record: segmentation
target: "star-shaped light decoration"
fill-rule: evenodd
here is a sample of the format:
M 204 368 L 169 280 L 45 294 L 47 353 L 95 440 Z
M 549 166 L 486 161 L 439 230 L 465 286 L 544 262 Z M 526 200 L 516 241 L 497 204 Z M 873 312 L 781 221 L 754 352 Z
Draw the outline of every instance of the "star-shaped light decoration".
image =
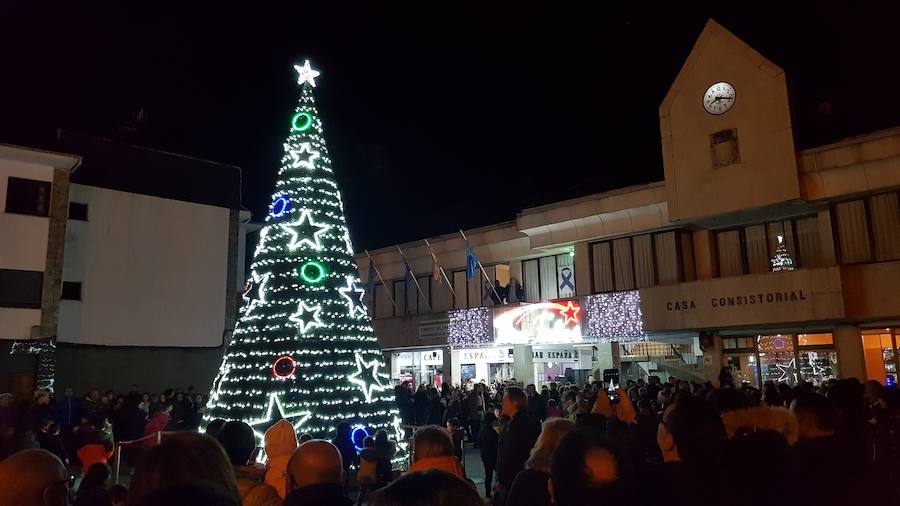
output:
M 576 324 L 579 323 L 578 316 L 579 312 L 581 311 L 581 307 L 575 306 L 572 301 L 568 301 L 566 306 L 560 309 L 559 308 L 559 313 L 565 320 L 563 325 L 567 325 L 571 322 Z
M 377 359 L 369 363 L 365 362 L 360 354 L 356 352 L 355 356 L 357 371 L 347 376 L 348 381 L 359 386 L 367 402 L 371 402 L 374 391 L 382 391 L 387 388 L 381 384 L 378 371 L 379 364 Z
M 360 317 L 364 317 L 367 313 L 367 309 L 364 302 L 365 290 L 356 284 L 352 276 L 347 276 L 346 279 L 347 286 L 338 288 L 340 295 L 346 299 L 348 306 L 348 310 L 351 317 L 356 316 L 358 312 Z
M 299 144 L 298 149 L 295 149 L 288 144 L 284 144 L 285 150 L 291 158 L 290 164 L 292 168 L 305 168 L 311 170 L 315 170 L 315 160 L 319 159 L 321 153 L 313 148 L 310 142 L 304 142 Z
M 300 301 L 296 312 L 288 318 L 296 324 L 302 334 L 306 334 L 308 330 L 314 327 L 320 327 L 324 326 L 322 321 L 320 315 L 322 309 L 321 305 L 309 306 L 304 302 Z
M 249 301 L 245 314 L 245 316 L 249 316 L 253 309 L 266 303 L 265 288 L 271 277 L 271 273 L 267 273 L 260 275 L 254 271 L 251 274 L 251 279 L 247 281 L 250 285 L 244 295 L 245 301 Z M 254 293 L 254 287 L 255 289 L 255 296 Z
M 796 364 L 795 359 L 792 358 L 787 364 L 775 364 L 781 373 L 781 377 L 780 377 L 775 381 L 779 382 L 785 382 L 792 378 L 796 382 Z
M 344 242 L 345 240 L 346 249 L 347 253 L 351 254 L 352 255 L 354 253 L 352 243 L 349 235 L 349 231 L 345 230 L 343 237 Z
M 405 451 L 407 449 L 408 445 L 405 438 L 405 431 L 402 427 L 402 422 L 400 418 L 394 415 L 393 419 L 392 426 L 395 432 L 395 438 L 400 448 Z
M 303 209 L 298 221 L 294 223 L 282 225 L 281 228 L 292 236 L 291 240 L 287 247 L 292 251 L 304 245 L 306 245 L 316 250 L 321 250 L 321 235 L 327 232 L 331 227 L 330 225 L 317 223 L 313 220 L 312 213 L 309 209 Z
M 261 446 L 264 439 L 265 431 L 273 425 L 282 419 L 286 420 L 293 425 L 295 432 L 313 415 L 310 411 L 301 411 L 290 413 L 285 413 L 282 403 L 277 393 L 271 393 L 269 399 L 267 407 L 263 415 L 257 419 L 246 421 L 253 429 L 254 433 L 259 440 Z M 274 412 L 277 407 L 277 417 Z
M 258 255 L 263 249 L 265 245 L 269 228 L 268 226 L 264 226 L 260 231 L 259 237 L 259 241 L 255 251 L 254 256 Z
M 306 60 L 303 66 L 298 65 L 294 65 L 295 70 L 298 72 L 298 85 L 302 85 L 305 83 L 309 83 L 312 87 L 316 87 L 314 79 L 320 75 L 321 73 L 311 68 L 309 60 Z

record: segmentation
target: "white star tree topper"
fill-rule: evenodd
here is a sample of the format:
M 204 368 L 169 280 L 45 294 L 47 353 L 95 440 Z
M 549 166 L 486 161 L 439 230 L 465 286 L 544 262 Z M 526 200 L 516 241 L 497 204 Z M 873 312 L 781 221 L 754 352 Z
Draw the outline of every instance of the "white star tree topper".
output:
M 306 60 L 303 66 L 298 65 L 294 65 L 295 70 L 298 72 L 298 85 L 302 85 L 308 82 L 312 87 L 316 86 L 314 79 L 320 75 L 321 73 L 311 68 L 309 60 Z

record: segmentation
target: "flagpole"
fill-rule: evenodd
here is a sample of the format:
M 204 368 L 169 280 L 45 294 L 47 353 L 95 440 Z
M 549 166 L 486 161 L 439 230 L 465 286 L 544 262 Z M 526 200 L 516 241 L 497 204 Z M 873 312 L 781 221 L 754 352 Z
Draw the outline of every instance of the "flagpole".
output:
M 502 305 L 502 300 L 499 295 L 494 284 L 486 273 L 486 272 L 481 262 L 476 255 L 476 260 L 485 279 L 491 287 L 492 291 L 497 299 Z M 472 247 L 462 229 L 459 230 L 459 231 L 466 243 L 467 247 Z
M 424 241 L 432 257 L 433 261 L 437 264 L 449 290 L 450 290 L 454 298 L 456 298 L 456 294 L 451 282 L 445 272 L 442 266 L 438 262 L 435 254 L 433 251 L 427 238 Z
M 430 304 L 424 294 L 419 284 L 415 275 L 412 271 L 399 245 L 396 245 L 404 264 L 413 280 L 417 288 L 418 292 L 422 299 L 426 304 L 429 313 L 433 312 L 432 311 Z
M 381 275 L 377 266 L 367 249 L 365 252 L 375 272 L 382 284 L 385 288 L 386 293 L 394 308 L 396 313 L 399 313 L 399 309 L 391 293 L 391 290 L 387 286 Z M 374 293 L 373 295 L 373 301 L 374 299 Z

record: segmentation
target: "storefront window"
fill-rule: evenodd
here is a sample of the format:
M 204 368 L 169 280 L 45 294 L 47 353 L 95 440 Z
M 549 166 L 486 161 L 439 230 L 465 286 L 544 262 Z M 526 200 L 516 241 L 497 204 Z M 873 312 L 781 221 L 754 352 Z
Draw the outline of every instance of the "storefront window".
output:
M 466 382 L 474 379 L 476 375 L 476 368 L 475 364 L 462 364 L 461 367 L 460 376 L 461 382 L 465 383 Z
M 442 378 L 443 358 L 443 349 L 436 350 L 414 351 L 393 353 L 391 359 L 391 365 L 392 379 L 397 383 L 408 381 L 415 385 L 425 384 L 439 387 Z
M 896 383 L 898 367 L 898 336 L 900 329 L 889 329 L 866 330 L 862 331 L 862 341 L 867 377 L 876 380 L 885 385 L 891 385 Z
M 799 354 L 800 360 L 800 376 L 802 380 L 813 384 L 818 385 L 827 380 L 832 379 L 837 377 L 837 355 L 836 351 L 830 350 L 815 350 L 803 351 L 801 350 Z
M 758 336 L 757 343 L 759 352 L 760 368 L 763 383 L 770 382 L 786 382 L 792 386 L 798 383 L 798 370 L 796 361 L 793 335 L 775 335 L 773 336 Z

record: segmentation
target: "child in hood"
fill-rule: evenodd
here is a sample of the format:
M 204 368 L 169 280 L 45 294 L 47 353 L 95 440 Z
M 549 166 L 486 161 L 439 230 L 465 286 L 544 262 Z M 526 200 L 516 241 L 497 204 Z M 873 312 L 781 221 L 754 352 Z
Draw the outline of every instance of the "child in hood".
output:
M 281 420 L 266 431 L 265 436 L 265 450 L 268 461 L 265 476 L 265 482 L 276 490 L 283 500 L 286 494 L 286 471 L 289 459 L 298 446 L 298 442 L 293 425 L 285 420 Z

